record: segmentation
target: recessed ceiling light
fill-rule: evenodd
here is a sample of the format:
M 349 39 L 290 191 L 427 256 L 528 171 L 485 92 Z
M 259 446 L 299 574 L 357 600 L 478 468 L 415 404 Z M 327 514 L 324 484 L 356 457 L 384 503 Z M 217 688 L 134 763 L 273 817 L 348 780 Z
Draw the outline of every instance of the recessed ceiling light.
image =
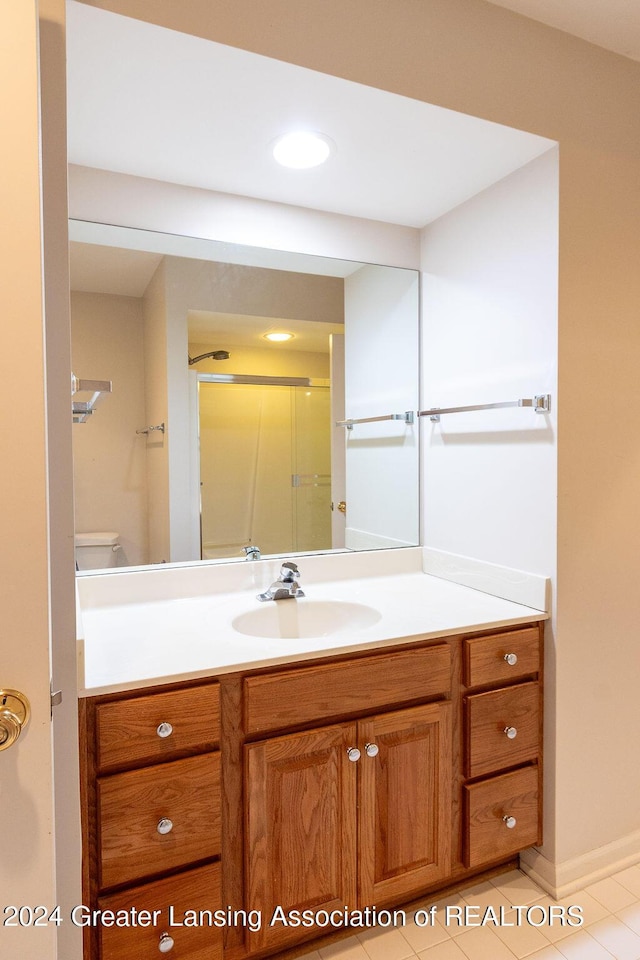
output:
M 293 339 L 294 337 L 293 333 L 283 332 L 272 332 L 264 335 L 264 339 L 266 339 L 272 342 L 284 342 Z
M 285 134 L 276 141 L 272 152 L 277 162 L 284 166 L 295 169 L 308 169 L 319 165 L 325 162 L 331 153 L 334 145 L 330 139 L 323 134 L 307 131 L 299 131 Z

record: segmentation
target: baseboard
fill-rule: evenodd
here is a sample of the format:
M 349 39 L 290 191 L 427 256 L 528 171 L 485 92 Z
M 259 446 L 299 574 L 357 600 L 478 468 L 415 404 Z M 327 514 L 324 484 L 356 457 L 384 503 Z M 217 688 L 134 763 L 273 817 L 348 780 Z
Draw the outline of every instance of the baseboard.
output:
M 640 862 L 640 830 L 632 834 L 576 858 L 556 864 L 548 860 L 535 847 L 524 851 L 520 856 L 520 868 L 552 896 L 556 899 L 561 899 L 587 886 Z

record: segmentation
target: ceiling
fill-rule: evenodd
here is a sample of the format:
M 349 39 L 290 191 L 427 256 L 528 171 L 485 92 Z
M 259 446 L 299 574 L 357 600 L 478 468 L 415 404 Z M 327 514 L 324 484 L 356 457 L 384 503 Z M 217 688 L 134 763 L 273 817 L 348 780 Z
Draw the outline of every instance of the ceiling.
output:
M 488 0 L 494 4 L 574 35 L 580 38 L 640 62 L 640 0 Z
M 420 228 L 549 149 L 554 142 L 531 134 L 272 59 L 67 0 L 68 111 L 69 160 L 73 163 L 155 179 Z M 294 128 L 314 129 L 332 138 L 337 148 L 325 166 L 294 172 L 276 165 L 270 147 L 280 134 Z

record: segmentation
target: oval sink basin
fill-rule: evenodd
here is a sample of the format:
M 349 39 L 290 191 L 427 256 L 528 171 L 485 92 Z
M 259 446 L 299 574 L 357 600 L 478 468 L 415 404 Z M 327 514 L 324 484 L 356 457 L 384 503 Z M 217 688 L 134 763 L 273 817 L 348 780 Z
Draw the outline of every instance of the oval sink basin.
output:
M 381 615 L 377 610 L 363 604 L 341 601 L 316 601 L 307 599 L 295 600 L 267 601 L 262 607 L 239 615 L 232 622 L 233 629 L 245 635 L 269 638 L 313 638 L 327 636 L 341 631 L 362 629 L 372 625 L 378 621 Z

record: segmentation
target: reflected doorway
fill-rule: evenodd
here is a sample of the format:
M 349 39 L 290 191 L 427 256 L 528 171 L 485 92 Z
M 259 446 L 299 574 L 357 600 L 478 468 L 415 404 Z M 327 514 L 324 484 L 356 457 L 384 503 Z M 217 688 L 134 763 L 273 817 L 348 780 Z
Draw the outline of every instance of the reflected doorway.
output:
M 254 378 L 250 383 L 209 382 L 198 377 L 198 413 L 200 464 L 201 559 L 244 556 L 244 547 L 257 546 L 264 555 L 331 549 L 331 443 L 330 390 L 328 386 L 297 385 Z

